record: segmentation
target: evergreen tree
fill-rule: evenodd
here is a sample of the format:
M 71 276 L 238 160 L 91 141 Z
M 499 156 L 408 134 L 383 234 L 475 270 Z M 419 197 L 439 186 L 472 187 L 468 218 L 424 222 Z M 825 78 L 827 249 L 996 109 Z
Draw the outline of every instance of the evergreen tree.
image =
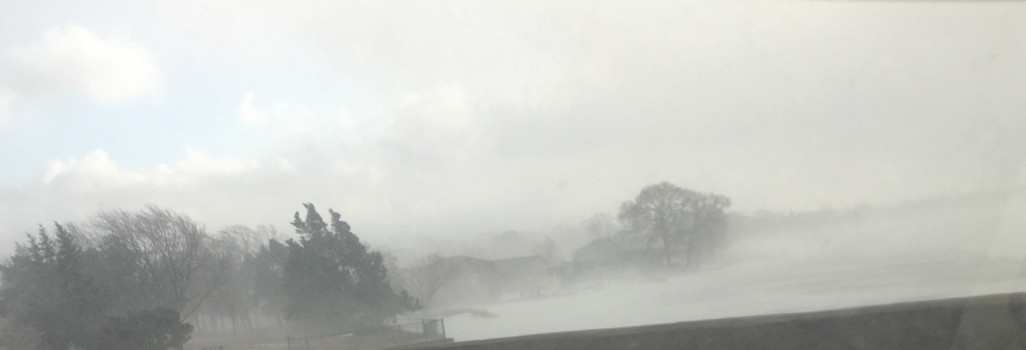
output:
M 287 299 L 283 296 L 284 268 L 289 252 L 287 246 L 275 239 L 270 239 L 266 244 L 261 246 L 255 257 L 247 262 L 253 272 L 253 293 L 261 309 L 266 313 L 274 316 L 280 325 L 284 312 Z
M 337 212 L 330 210 L 330 225 L 324 221 L 312 204 L 305 203 L 306 213 L 304 221 L 296 211 L 292 224 L 300 236 L 298 240 L 291 239 L 287 241 L 288 253 L 283 273 L 284 280 L 283 292 L 287 299 L 286 311 L 287 317 L 307 326 L 313 325 L 333 330 L 346 329 L 350 330 L 377 325 L 412 307 L 413 303 L 405 293 L 396 293 L 390 286 L 382 254 L 368 250 Z
M 42 348 L 66 350 L 73 345 L 80 347 L 85 344 L 103 316 L 105 301 L 90 277 L 83 272 L 83 251 L 69 231 L 56 222 L 56 240 L 52 239 L 42 224 L 36 236 L 29 235 L 28 246 L 18 246 L 16 254 L 5 264 L 0 265 L 0 271 L 3 275 L 3 287 L 0 291 L 0 304 L 5 315 L 18 323 L 32 327 L 40 332 Z

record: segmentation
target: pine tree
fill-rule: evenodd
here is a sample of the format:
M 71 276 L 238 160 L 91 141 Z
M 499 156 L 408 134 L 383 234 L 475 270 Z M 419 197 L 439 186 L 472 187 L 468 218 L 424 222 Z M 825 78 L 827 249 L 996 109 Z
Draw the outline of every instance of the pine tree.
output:
M 287 240 L 288 255 L 284 269 L 284 279 L 283 292 L 288 300 L 286 311 L 287 317 L 306 325 L 323 325 L 324 330 L 355 329 L 377 325 L 411 307 L 412 303 L 404 293 L 397 293 L 390 287 L 383 259 L 380 253 L 370 251 L 351 230 L 350 224 L 341 220 L 341 214 L 330 209 L 330 225 L 324 221 L 312 204 L 306 203 L 306 221 L 302 220 L 299 213 L 295 213 L 292 224 L 300 236 L 298 240 Z
M 18 246 L 16 254 L 6 263 L 0 266 L 3 277 L 3 288 L 0 293 L 4 313 L 16 322 L 33 327 L 41 333 L 41 344 L 45 349 L 64 350 L 74 345 L 80 347 L 87 342 L 91 333 L 102 318 L 104 301 L 91 280 L 83 271 L 82 250 L 70 232 L 56 222 L 56 240 L 52 239 L 41 224 L 36 236 L 29 235 L 29 245 Z

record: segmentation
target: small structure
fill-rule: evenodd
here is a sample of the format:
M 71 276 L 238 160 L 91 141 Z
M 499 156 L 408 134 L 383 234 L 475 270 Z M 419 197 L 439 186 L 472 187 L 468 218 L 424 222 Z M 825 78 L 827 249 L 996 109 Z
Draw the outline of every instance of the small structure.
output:
M 611 236 L 597 238 L 575 251 L 573 255 L 573 263 L 579 269 L 586 269 L 598 266 L 621 265 L 629 265 L 653 262 L 662 257 L 662 252 L 657 250 L 644 239 L 628 236 Z

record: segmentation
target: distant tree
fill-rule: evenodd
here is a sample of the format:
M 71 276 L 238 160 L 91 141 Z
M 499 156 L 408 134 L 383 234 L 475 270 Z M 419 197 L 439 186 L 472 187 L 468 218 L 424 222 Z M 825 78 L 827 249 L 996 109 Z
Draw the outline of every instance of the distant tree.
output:
M 269 225 L 259 225 L 254 228 L 243 225 L 232 225 L 220 229 L 218 233 L 218 240 L 230 241 L 232 245 L 239 249 L 237 252 L 240 257 L 251 256 L 255 256 L 264 245 L 270 240 L 280 240 L 280 235 L 274 227 Z
M 257 274 L 263 267 L 260 262 L 267 259 L 257 259 L 262 250 L 266 250 L 267 242 L 278 239 L 279 235 L 274 226 L 260 225 L 253 228 L 243 225 L 232 225 L 220 229 L 216 235 L 209 240 L 208 247 L 218 259 L 207 259 L 208 262 L 221 264 L 225 272 L 223 280 L 205 301 L 199 312 L 213 319 L 221 320 L 225 318 L 230 319 L 232 330 L 237 330 L 241 325 L 252 328 L 252 313 L 264 310 L 281 308 L 264 308 L 270 305 L 257 292 Z M 275 312 L 271 315 L 280 316 L 280 312 Z M 278 243 L 283 252 L 285 247 Z M 285 259 L 281 257 L 280 266 Z
M 403 285 L 410 294 L 418 300 L 421 305 L 426 306 L 430 305 L 435 295 L 439 289 L 456 277 L 457 270 L 455 265 L 449 260 L 437 254 L 422 257 L 416 260 L 401 272 L 402 276 Z
M 722 195 L 711 193 L 701 194 L 694 204 L 692 226 L 690 230 L 691 237 L 688 247 L 689 251 L 687 256 L 689 265 L 693 263 L 694 259 L 707 257 L 716 250 L 722 247 L 725 242 L 728 219 L 726 211 L 731 204 L 730 199 Z
M 330 210 L 330 223 L 324 221 L 312 204 L 305 203 L 306 212 L 305 221 L 296 211 L 292 224 L 301 238 L 287 240 L 288 254 L 283 273 L 284 281 L 282 289 L 288 301 L 286 310 L 288 317 L 308 326 L 338 330 L 379 325 L 414 304 L 404 292 L 396 293 L 390 286 L 382 254 L 368 251 L 337 212 Z
M 621 206 L 619 219 L 630 233 L 638 234 L 650 244 L 660 242 L 664 251 L 665 263 L 672 266 L 673 249 L 680 245 L 687 245 L 687 257 L 689 266 L 693 261 L 694 255 L 703 250 L 702 244 L 714 242 L 725 228 L 724 211 L 731 203 L 726 197 L 714 194 L 703 194 L 676 186 L 667 182 L 647 186 L 631 201 L 624 202 Z
M 179 313 L 168 308 L 158 308 L 152 310 L 138 311 L 123 316 L 110 318 L 103 326 L 85 349 L 90 350 L 154 350 L 181 349 L 190 338 L 193 327 L 186 323 L 182 323 Z
M 280 327 L 282 318 L 285 314 L 285 307 L 287 303 L 287 299 L 284 294 L 284 270 L 288 257 L 289 251 L 286 245 L 277 240 L 272 238 L 266 244 L 262 245 L 253 259 L 248 262 L 253 272 L 253 293 L 262 311 L 275 317 Z
M 254 296 L 250 292 L 253 286 L 254 272 L 254 266 L 250 263 L 259 249 L 259 242 L 254 230 L 240 225 L 231 227 L 219 231 L 218 235 L 210 240 L 209 248 L 217 258 L 204 261 L 220 264 L 212 269 L 224 268 L 224 274 L 222 283 L 218 284 L 209 297 L 205 299 L 200 312 L 212 317 L 225 318 L 230 320 L 233 331 L 238 329 L 239 323 L 243 322 L 246 326 L 252 327 L 252 320 L 250 316 L 251 306 L 254 302 Z
M 620 228 L 615 218 L 607 214 L 596 214 L 587 219 L 581 224 L 591 238 L 603 238 L 612 236 L 619 232 Z
M 388 272 L 389 280 L 389 284 L 395 291 L 404 290 L 403 269 L 399 264 L 398 258 L 392 252 L 385 250 L 379 251 L 382 255 L 385 267 Z
M 611 259 L 626 258 L 632 253 L 632 249 L 639 238 L 634 234 L 625 230 L 616 217 L 608 214 L 601 213 L 596 214 L 581 222 L 580 226 L 592 240 L 588 243 L 586 251 L 592 252 L 584 252 L 585 256 L 591 254 L 592 258 L 596 258 L 600 255 L 606 255 L 604 259 Z M 643 237 L 644 240 L 649 237 Z
M 554 266 L 560 263 L 561 261 L 560 251 L 555 242 L 550 236 L 546 236 L 533 244 L 532 243 L 531 251 L 536 255 L 540 257 L 546 261 L 546 263 Z

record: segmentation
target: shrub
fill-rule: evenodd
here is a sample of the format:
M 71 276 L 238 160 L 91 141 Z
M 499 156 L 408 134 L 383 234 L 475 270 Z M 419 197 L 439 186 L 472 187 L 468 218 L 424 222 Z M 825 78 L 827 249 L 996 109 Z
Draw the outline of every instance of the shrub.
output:
M 165 350 L 173 348 L 180 349 L 190 338 L 190 334 L 193 328 L 190 324 L 184 323 L 180 320 L 178 312 L 165 308 L 157 308 L 108 319 L 95 336 L 88 350 Z

